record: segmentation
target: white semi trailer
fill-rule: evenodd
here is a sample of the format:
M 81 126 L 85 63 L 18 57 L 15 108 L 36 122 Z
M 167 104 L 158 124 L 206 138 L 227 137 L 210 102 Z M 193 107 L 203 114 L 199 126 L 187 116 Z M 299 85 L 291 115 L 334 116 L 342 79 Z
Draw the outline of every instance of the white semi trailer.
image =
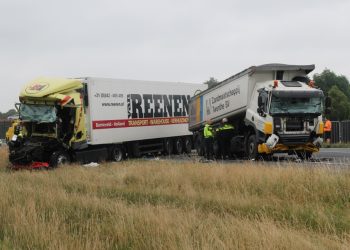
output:
M 206 85 L 170 82 L 143 81 L 86 77 L 77 79 L 38 78 L 25 85 L 20 94 L 20 103 L 18 107 L 20 117 L 20 125 L 15 137 L 10 143 L 10 161 L 17 165 L 26 165 L 39 162 L 47 163 L 52 166 L 69 161 L 78 161 L 85 162 L 107 160 L 121 161 L 125 156 L 137 157 L 142 154 L 162 152 L 167 154 L 187 152 L 191 152 L 192 142 L 192 135 L 188 130 L 188 104 L 190 99 L 196 92 L 206 89 Z
M 322 142 L 323 127 L 322 114 L 324 110 L 324 95 L 322 91 L 314 87 L 314 83 L 306 75 L 314 69 L 314 65 L 301 65 L 268 64 L 259 66 L 253 66 L 223 81 L 217 85 L 200 93 L 192 98 L 190 102 L 190 115 L 189 130 L 194 132 L 196 148 L 199 154 L 203 153 L 202 133 L 205 122 L 211 120 L 216 127 L 225 116 L 235 128 L 231 140 L 230 153 L 238 156 L 246 155 L 253 160 L 259 156 L 269 158 L 275 153 L 280 152 L 295 154 L 302 158 L 310 158 L 313 152 L 317 152 Z M 214 152 L 219 153 L 218 143 L 214 140 Z M 326 97 L 326 106 L 330 105 L 330 100 Z

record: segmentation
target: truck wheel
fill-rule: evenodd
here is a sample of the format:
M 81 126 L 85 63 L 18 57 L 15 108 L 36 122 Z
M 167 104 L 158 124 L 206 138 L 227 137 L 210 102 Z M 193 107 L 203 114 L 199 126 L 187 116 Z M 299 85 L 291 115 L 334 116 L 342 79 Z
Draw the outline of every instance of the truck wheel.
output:
M 300 158 L 302 160 L 309 160 L 311 158 L 312 154 L 312 152 L 304 151 L 298 151 L 297 154 L 298 158 Z
M 263 161 L 272 161 L 273 159 L 273 154 L 261 154 L 259 155 Z
M 51 155 L 50 160 L 49 164 L 50 166 L 51 167 L 57 167 L 65 164 L 69 164 L 70 162 L 70 158 L 67 152 L 63 151 L 56 151 Z
M 178 138 L 175 139 L 175 150 L 177 154 L 182 154 L 184 149 L 183 144 L 183 143 L 182 139 L 178 137 Z
M 257 155 L 257 145 L 256 138 L 255 134 L 251 134 L 248 138 L 246 148 L 247 146 L 247 155 L 249 159 L 256 159 Z
M 116 145 L 112 147 L 110 153 L 110 158 L 112 161 L 119 162 L 123 160 L 124 156 L 124 151 L 122 147 L 123 146 L 117 145 Z
M 192 141 L 190 137 L 185 137 L 184 143 L 185 149 L 184 147 L 185 153 L 190 154 L 192 150 Z
M 134 142 L 130 145 L 132 145 L 131 148 L 131 152 L 133 157 L 137 158 L 141 157 L 141 152 L 139 146 L 139 142 Z
M 171 155 L 173 152 L 174 147 L 173 144 L 173 140 L 170 138 L 168 138 L 164 140 L 164 154 L 167 155 Z
M 204 149 L 203 140 L 201 136 L 197 136 L 195 142 L 195 148 L 197 152 L 198 156 L 203 156 L 204 154 Z

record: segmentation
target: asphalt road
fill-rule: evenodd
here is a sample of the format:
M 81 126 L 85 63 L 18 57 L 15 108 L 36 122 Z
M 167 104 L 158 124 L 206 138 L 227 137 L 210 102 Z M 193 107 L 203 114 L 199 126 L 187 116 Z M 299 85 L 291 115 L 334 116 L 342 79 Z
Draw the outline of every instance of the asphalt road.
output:
M 322 163 L 333 165 L 341 165 L 347 168 L 350 167 L 350 148 L 321 148 L 319 153 L 314 153 L 311 159 L 306 162 L 317 164 Z M 165 160 L 186 161 L 202 161 L 202 157 L 198 157 L 194 150 L 190 156 L 186 155 L 159 156 L 152 156 L 144 157 L 144 159 L 152 160 L 157 159 Z M 294 155 L 289 156 L 288 154 L 275 154 L 274 157 L 273 162 L 300 162 L 300 160 Z M 226 163 L 241 161 L 239 162 L 244 161 L 244 159 L 240 159 L 236 160 L 228 160 L 224 162 Z
M 350 167 L 350 148 L 322 148 L 319 152 L 314 154 L 310 160 L 306 161 L 301 161 L 296 155 L 280 154 L 275 154 L 272 161 L 265 162 L 268 164 L 281 163 L 296 162 L 296 163 L 300 162 L 309 164 L 313 165 L 314 164 L 319 165 L 319 164 L 339 167 L 343 167 L 347 168 Z M 147 157 L 143 159 L 152 160 L 157 159 L 164 160 L 187 161 L 193 161 L 206 162 L 203 158 L 196 155 L 194 150 L 191 155 L 192 156 L 182 155 L 163 156 L 155 157 Z M 235 160 L 231 160 L 219 161 L 222 163 L 227 164 L 235 162 L 244 162 L 244 159 L 239 159 Z
M 342 163 L 350 165 L 350 148 L 322 148 L 321 147 L 320 152 L 316 153 L 313 155 L 313 159 L 324 161 L 329 161 Z

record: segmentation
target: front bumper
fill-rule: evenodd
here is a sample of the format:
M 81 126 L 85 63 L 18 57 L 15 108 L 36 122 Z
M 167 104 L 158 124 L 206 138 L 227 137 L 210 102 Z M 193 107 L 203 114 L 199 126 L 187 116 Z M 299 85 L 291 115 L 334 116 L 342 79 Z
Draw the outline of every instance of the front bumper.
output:
M 310 137 L 310 135 L 305 135 L 287 136 L 289 137 L 283 136 L 279 136 L 272 134 L 265 142 L 258 145 L 258 153 L 264 154 L 268 154 L 280 152 L 292 152 L 299 151 L 314 152 L 318 152 L 322 141 L 322 137 Z M 285 139 L 288 138 L 288 140 Z
M 293 151 L 300 151 L 315 152 L 319 152 L 319 147 L 310 142 L 310 143 L 303 144 L 299 145 L 290 145 L 278 144 L 274 147 L 271 149 L 264 143 L 258 145 L 258 153 L 264 154 L 279 153 L 287 153 Z

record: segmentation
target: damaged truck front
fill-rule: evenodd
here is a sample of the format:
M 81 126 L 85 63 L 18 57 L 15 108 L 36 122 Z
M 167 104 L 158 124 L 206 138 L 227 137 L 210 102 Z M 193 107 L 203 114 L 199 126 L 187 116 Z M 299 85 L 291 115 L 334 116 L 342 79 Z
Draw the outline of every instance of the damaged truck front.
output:
M 314 152 L 318 152 L 323 140 L 323 122 L 322 113 L 329 111 L 331 99 L 324 96 L 323 91 L 315 87 L 314 83 L 307 75 L 316 67 L 312 65 L 266 64 L 258 66 L 253 66 L 223 81 L 212 88 L 202 92 L 191 99 L 190 104 L 190 115 L 189 128 L 196 138 L 196 147 L 199 154 L 203 154 L 203 128 L 206 121 L 211 120 L 214 127 L 219 125 L 222 119 L 226 118 L 236 129 L 229 139 L 231 143 L 229 150 L 231 155 L 240 156 L 244 155 L 251 159 L 263 158 L 270 159 L 274 153 L 298 154 L 299 158 L 306 159 L 310 158 Z M 214 139 L 214 151 L 217 155 L 220 150 L 219 143 Z
M 70 161 L 70 156 L 67 152 L 73 149 L 81 149 L 87 146 L 84 110 L 83 103 L 84 89 L 81 80 L 77 79 L 51 79 L 39 78 L 26 85 L 21 91 L 19 98 L 20 102 L 17 106 L 20 117 L 20 123 L 16 127 L 15 134 L 9 143 L 10 154 L 9 157 L 11 163 L 15 165 L 28 165 L 37 162 L 47 163 L 52 166 Z

